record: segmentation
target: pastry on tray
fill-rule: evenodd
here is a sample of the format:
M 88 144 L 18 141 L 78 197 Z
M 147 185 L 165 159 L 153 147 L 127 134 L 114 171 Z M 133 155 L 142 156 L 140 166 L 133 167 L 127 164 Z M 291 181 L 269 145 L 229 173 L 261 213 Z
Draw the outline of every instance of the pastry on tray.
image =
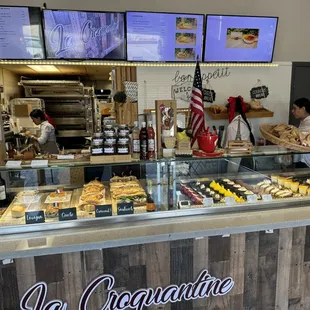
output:
M 59 205 L 49 204 L 46 209 L 45 212 L 46 219 L 47 218 L 53 218 L 58 217 Z
M 31 190 L 26 190 L 28 191 L 23 191 L 18 193 L 17 196 L 20 197 L 31 197 L 35 196 L 38 192 L 39 191 Z
M 66 192 L 53 192 L 48 195 L 49 200 L 52 201 L 58 202 L 59 201 L 65 201 L 67 199 L 67 195 Z
M 83 203 L 79 205 L 79 209 L 82 211 L 90 212 L 94 212 L 95 210 L 95 204 L 87 203 Z
M 104 189 L 104 188 L 103 184 L 102 186 L 94 185 L 88 185 L 90 186 L 86 186 L 83 191 L 83 193 L 87 194 L 88 193 L 98 193 Z
M 20 218 L 24 216 L 25 214 L 25 210 L 26 210 L 25 206 L 21 205 L 16 205 L 12 207 L 11 212 L 13 218 Z
M 95 186 L 101 188 L 101 191 L 104 187 L 104 186 L 101 182 L 97 180 L 92 180 L 94 181 L 91 181 L 88 183 L 84 185 L 85 190 L 86 188 Z
M 100 193 L 91 193 L 87 194 L 84 194 L 80 197 L 81 201 L 89 203 L 93 203 L 96 204 L 100 203 L 100 202 L 104 197 L 104 195 Z

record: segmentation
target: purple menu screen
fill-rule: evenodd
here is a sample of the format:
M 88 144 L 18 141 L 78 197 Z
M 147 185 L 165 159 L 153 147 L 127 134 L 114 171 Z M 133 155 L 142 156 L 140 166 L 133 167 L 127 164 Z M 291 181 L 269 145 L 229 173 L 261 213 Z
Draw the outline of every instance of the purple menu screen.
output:
M 44 59 L 44 53 L 42 34 L 41 15 L 40 8 L 16 7 L 8 7 L 4 6 L 0 8 L 0 59 Z
M 53 59 L 60 59 L 58 58 L 71 59 L 125 59 L 124 26 L 124 13 L 84 12 L 78 11 L 44 10 L 44 33 L 47 52 L 47 57 Z
M 202 58 L 203 24 L 204 20 L 204 15 L 175 14 L 161 13 L 137 12 L 127 12 L 127 59 L 130 61 L 160 61 L 177 62 L 181 61 L 188 62 L 196 61 L 198 55 L 200 61 Z
M 204 61 L 209 62 L 270 62 L 272 61 L 278 18 L 274 17 L 258 17 L 236 16 L 225 16 L 207 15 L 206 32 L 206 43 Z

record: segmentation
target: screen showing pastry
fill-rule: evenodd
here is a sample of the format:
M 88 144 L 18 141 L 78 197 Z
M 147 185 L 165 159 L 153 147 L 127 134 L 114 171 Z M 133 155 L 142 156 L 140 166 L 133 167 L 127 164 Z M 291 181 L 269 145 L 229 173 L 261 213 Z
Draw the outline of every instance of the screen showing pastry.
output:
M 40 8 L 20 7 L 16 7 L 0 6 L 0 59 L 44 59 L 45 57 L 42 34 L 41 13 Z
M 163 13 L 138 12 L 127 12 L 127 57 L 129 61 L 145 61 L 190 62 L 196 61 L 197 55 L 200 61 L 202 57 L 203 26 L 204 20 L 204 15 L 177 14 Z
M 271 62 L 273 57 L 273 53 L 277 28 L 278 18 L 276 17 L 261 17 L 239 16 L 230 16 L 208 15 L 206 25 L 206 41 L 204 61 L 209 62 Z

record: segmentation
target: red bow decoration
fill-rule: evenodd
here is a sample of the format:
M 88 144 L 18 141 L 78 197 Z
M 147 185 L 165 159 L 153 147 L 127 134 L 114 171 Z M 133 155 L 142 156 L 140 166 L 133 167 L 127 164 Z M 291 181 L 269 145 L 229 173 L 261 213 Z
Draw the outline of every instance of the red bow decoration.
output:
M 228 110 L 229 116 L 229 124 L 234 119 L 235 115 L 236 100 L 238 97 L 241 101 L 242 109 L 245 114 L 246 110 L 246 104 L 241 96 L 240 95 L 237 97 L 229 97 L 228 101 L 229 103 L 229 112 Z

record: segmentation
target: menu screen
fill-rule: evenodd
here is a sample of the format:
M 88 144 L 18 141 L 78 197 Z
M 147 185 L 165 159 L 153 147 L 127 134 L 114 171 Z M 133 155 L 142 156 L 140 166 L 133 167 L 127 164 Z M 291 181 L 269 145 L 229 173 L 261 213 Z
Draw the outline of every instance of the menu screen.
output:
M 48 58 L 53 59 L 117 59 L 121 60 L 125 59 L 124 19 L 124 13 L 118 13 L 88 12 L 76 11 L 44 10 L 44 33 Z
M 200 61 L 202 58 L 202 49 L 204 15 L 177 14 L 161 13 L 137 12 L 127 12 L 127 59 L 130 61 L 167 61 L 172 62 L 177 61 L 192 62 L 196 60 L 198 55 Z
M 8 7 L 0 6 L 0 59 L 44 59 L 44 50 L 42 37 L 41 16 L 40 8 L 16 7 Z
M 277 28 L 278 18 L 274 17 L 258 17 L 236 16 L 225 16 L 207 15 L 206 32 L 206 43 L 204 61 L 209 62 L 271 62 L 273 57 L 273 52 Z

